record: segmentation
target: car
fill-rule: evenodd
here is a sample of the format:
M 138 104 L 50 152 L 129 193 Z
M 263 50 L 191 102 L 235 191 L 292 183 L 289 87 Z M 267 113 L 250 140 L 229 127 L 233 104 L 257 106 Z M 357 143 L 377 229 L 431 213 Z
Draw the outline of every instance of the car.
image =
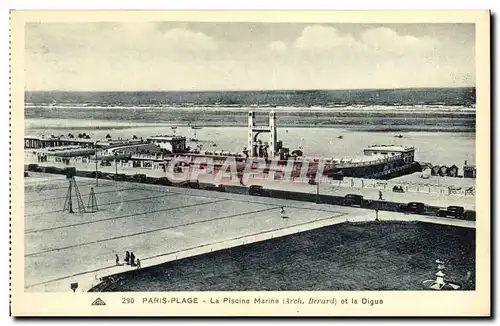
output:
M 217 185 L 208 185 L 204 187 L 205 190 L 216 191 L 220 192 L 224 192 L 226 191 L 225 186 L 221 185 L 215 186 Z
M 458 206 L 449 206 L 445 209 L 440 209 L 437 213 L 436 215 L 439 217 L 449 217 L 449 216 L 457 218 L 462 218 L 464 215 L 465 211 L 464 207 Z
M 145 182 L 147 177 L 146 174 L 135 174 L 132 176 L 132 180 L 135 182 L 143 183 Z
M 25 171 L 24 172 L 24 177 L 29 177 L 29 173 Z
M 204 188 L 204 190 L 217 191 L 218 191 L 218 187 L 216 185 L 210 184 L 211 185 L 206 185 Z
M 39 170 L 39 168 L 38 164 L 28 164 L 28 171 L 33 171 L 35 172 Z
M 463 218 L 464 220 L 475 221 L 476 219 L 476 215 L 475 211 L 465 211 Z
M 87 177 L 94 178 L 96 178 L 96 172 L 94 171 L 90 172 L 87 175 Z M 103 178 L 103 173 L 100 171 L 97 172 L 97 177 L 99 178 Z
M 224 185 L 220 184 L 217 186 L 216 192 L 217 191 L 222 192 L 226 192 L 226 187 Z
M 344 198 L 344 204 L 348 206 L 361 206 L 363 202 L 363 196 L 355 194 L 347 194 Z
M 399 206 L 399 211 L 408 213 L 412 213 L 421 214 L 425 212 L 425 204 L 420 202 L 410 202 L 406 204 L 404 204 Z
M 178 186 L 187 188 L 200 189 L 200 184 L 199 180 L 188 180 L 175 184 Z
M 125 181 L 127 177 L 127 175 L 125 174 L 117 174 L 116 176 L 115 174 L 115 179 L 118 181 Z
M 172 182 L 166 177 L 162 177 L 157 179 L 153 182 L 158 185 L 171 186 L 172 184 Z
M 258 196 L 263 196 L 264 194 L 264 190 L 263 186 L 257 185 L 251 185 L 249 188 L 248 193 L 249 195 Z
M 403 187 L 401 186 L 394 186 L 392 190 L 393 192 L 404 193 Z

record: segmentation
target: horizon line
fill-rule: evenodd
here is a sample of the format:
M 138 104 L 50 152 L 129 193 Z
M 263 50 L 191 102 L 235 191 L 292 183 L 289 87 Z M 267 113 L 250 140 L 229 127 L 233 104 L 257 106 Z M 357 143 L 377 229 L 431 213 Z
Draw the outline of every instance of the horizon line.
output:
M 438 87 L 434 86 L 422 87 L 411 87 L 389 88 L 349 88 L 327 89 L 268 89 L 254 90 L 256 89 L 240 90 L 223 89 L 215 90 L 62 90 L 58 89 L 44 90 L 25 90 L 24 93 L 29 92 L 33 93 L 38 92 L 75 92 L 88 93 L 92 92 L 96 93 L 115 92 L 129 93 L 130 92 L 162 92 L 193 93 L 198 92 L 198 93 L 221 92 L 292 92 L 290 91 L 302 92 L 335 91 L 379 91 L 402 90 L 414 90 L 437 89 L 453 89 L 476 88 L 475 84 L 474 86 L 446 86 Z

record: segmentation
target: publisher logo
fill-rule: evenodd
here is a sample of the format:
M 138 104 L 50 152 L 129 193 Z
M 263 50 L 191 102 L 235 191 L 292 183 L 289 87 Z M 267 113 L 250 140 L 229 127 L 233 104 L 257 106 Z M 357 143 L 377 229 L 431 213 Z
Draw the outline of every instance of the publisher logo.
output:
M 102 306 L 107 304 L 100 298 L 98 298 L 94 301 L 93 301 L 91 305 L 96 306 Z

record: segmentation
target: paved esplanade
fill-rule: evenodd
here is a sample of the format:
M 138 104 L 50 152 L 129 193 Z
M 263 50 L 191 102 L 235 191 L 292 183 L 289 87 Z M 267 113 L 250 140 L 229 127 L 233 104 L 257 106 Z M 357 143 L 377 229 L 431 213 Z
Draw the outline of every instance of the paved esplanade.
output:
M 69 182 L 62 176 L 31 173 L 25 184 L 25 291 L 70 291 L 71 282 L 79 282 L 78 292 L 89 290 L 101 277 L 133 269 L 128 265 L 117 266 L 115 254 L 119 256 L 122 265 L 126 250 L 133 252 L 144 267 L 203 253 L 343 222 L 373 220 L 374 212 L 370 210 L 242 195 L 209 191 L 99 180 L 99 186 L 95 190 L 99 212 L 93 213 L 73 214 L 62 212 Z M 470 227 L 474 227 L 474 222 L 383 212 L 379 212 L 380 219 L 419 220 Z M 88 201 L 91 187 L 96 183 L 93 179 L 76 178 L 85 206 Z M 285 206 L 287 219 L 280 218 L 280 206 Z

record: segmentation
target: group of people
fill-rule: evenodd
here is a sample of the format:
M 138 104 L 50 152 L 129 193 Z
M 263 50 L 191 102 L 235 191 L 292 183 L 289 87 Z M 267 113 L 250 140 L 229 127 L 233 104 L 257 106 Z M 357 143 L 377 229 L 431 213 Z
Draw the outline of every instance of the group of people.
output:
M 139 258 L 138 257 L 136 261 L 136 258 L 133 252 L 126 251 L 124 260 L 126 264 L 131 266 L 135 266 L 138 268 L 142 267 L 141 266 L 141 263 Z M 116 264 L 121 266 L 120 261 L 118 254 L 115 254 L 116 258 Z

